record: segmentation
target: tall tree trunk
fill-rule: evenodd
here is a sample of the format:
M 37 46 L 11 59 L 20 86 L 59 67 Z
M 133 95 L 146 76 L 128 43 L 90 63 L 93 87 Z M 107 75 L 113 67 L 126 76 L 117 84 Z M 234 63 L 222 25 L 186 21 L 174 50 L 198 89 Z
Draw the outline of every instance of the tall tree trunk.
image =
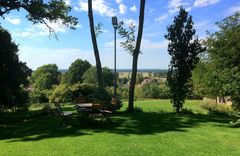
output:
M 138 56 L 140 52 L 140 48 L 142 37 L 143 29 L 144 19 L 145 1 L 146 0 L 141 0 L 140 7 L 139 24 L 138 34 L 135 48 L 133 54 L 132 70 L 130 86 L 129 95 L 128 111 L 131 112 L 135 111 L 134 110 L 134 93 L 136 81 L 137 69 L 138 60 Z
M 99 53 L 96 37 L 95 31 L 94 28 L 94 22 L 93 18 L 92 5 L 92 0 L 88 0 L 88 12 L 90 27 L 91 36 L 94 52 L 96 63 L 97 72 L 98 84 L 101 89 L 103 87 L 102 70 L 100 58 Z

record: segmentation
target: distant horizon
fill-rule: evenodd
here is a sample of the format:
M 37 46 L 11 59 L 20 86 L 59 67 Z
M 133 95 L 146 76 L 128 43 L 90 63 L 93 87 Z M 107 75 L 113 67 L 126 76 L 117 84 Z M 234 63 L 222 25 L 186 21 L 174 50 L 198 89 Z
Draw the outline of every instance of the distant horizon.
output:
M 144 68 L 146 69 L 137 69 L 137 71 L 147 72 L 151 71 L 149 72 L 160 71 L 166 71 L 169 69 L 156 69 L 152 68 L 154 69 L 148 68 Z M 117 72 L 121 71 L 124 72 L 128 72 L 132 70 L 133 69 L 128 68 L 130 69 L 116 69 Z M 67 69 L 59 69 L 59 71 L 64 71 L 62 72 L 69 70 Z M 111 70 L 115 70 L 110 68 L 109 68 Z

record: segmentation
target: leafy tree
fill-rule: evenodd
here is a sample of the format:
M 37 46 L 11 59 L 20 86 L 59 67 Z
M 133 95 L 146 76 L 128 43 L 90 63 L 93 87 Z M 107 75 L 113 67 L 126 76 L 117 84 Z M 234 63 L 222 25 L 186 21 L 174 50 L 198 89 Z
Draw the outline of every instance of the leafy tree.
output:
M 217 81 L 216 77 L 214 76 L 215 72 L 215 70 L 212 63 L 208 60 L 203 60 L 205 59 L 201 58 L 200 59 L 192 73 L 193 86 L 193 90 L 194 94 L 204 97 L 205 96 L 214 98 L 215 97 L 219 95 L 220 95 L 219 88 L 217 87 L 212 87 Z
M 66 3 L 62 0 L 50 0 L 47 2 L 42 1 L 44 0 L 1 0 L 0 3 L 0 16 L 4 18 L 4 15 L 9 13 L 14 10 L 20 11 L 20 9 L 25 9 L 28 13 L 29 14 L 25 17 L 34 24 L 39 24 L 37 23 L 45 24 L 49 29 L 50 33 L 54 33 L 54 29 L 49 26 L 48 22 L 59 22 L 64 25 L 70 28 L 70 29 L 74 29 L 78 22 L 76 17 L 70 16 L 68 15 L 71 10 L 71 7 L 65 4 Z
M 170 94 L 169 87 L 164 83 L 163 83 L 159 85 L 160 91 L 159 97 L 163 99 L 169 99 L 170 98 Z
M 68 84 L 73 84 L 77 83 L 82 82 L 82 77 L 85 72 L 91 67 L 91 64 L 86 60 L 77 59 L 77 60 L 73 62 L 70 66 L 68 71 L 64 74 L 64 81 Z
M 54 90 L 52 93 L 52 95 L 50 95 L 49 100 L 51 103 L 55 103 L 55 102 L 59 103 L 68 102 L 72 102 L 72 92 L 69 86 L 65 84 L 61 85 L 58 85 Z
M 169 40 L 168 51 L 172 58 L 171 59 L 168 71 L 167 81 L 170 88 L 171 98 L 171 102 L 178 113 L 182 108 L 185 100 L 190 87 L 191 81 L 192 71 L 199 59 L 198 55 L 205 50 L 200 44 L 198 39 L 195 35 L 195 29 L 193 29 L 193 24 L 192 17 L 188 15 L 184 8 L 181 7 L 180 10 L 179 15 L 174 18 L 174 23 L 167 28 L 168 34 L 164 37 Z
M 93 13 L 92 8 L 92 0 L 88 0 L 88 12 L 90 27 L 91 36 L 94 52 L 96 63 L 97 74 L 97 78 L 98 86 L 101 88 L 103 85 L 102 69 L 100 57 L 98 47 L 96 38 L 96 34 L 98 35 L 99 32 L 101 32 L 101 29 L 97 29 L 101 27 L 100 24 L 95 28 L 94 25 Z M 97 31 L 94 30 L 96 29 Z
M 96 67 L 90 67 L 84 74 L 82 78 L 83 78 L 83 82 L 86 83 L 92 84 L 96 84 L 97 80 L 97 71 Z M 102 70 L 103 72 L 103 85 L 106 86 L 112 86 L 113 84 L 113 80 L 114 76 L 112 72 L 109 68 L 104 67 Z
M 128 82 L 128 78 L 125 77 L 121 78 L 118 77 L 118 81 L 117 79 L 119 85 L 126 85 Z
M 206 43 L 207 47 L 207 51 L 209 55 L 209 61 L 213 67 L 213 71 L 210 76 L 215 81 L 210 81 L 209 85 L 212 88 L 216 88 L 220 91 L 218 92 L 219 96 L 230 96 L 235 107 L 236 108 L 240 108 L 240 84 L 239 86 L 240 78 L 240 52 L 239 54 L 240 46 L 240 41 L 239 43 L 240 37 L 240 12 L 238 12 L 233 15 L 226 18 L 221 21 L 216 23 L 216 24 L 220 30 L 214 33 L 209 36 Z
M 8 31 L 0 27 L 0 74 L 1 72 L 0 81 L 0 105 L 3 105 L 12 108 L 13 106 L 17 106 L 20 104 L 25 104 L 27 101 L 27 99 L 23 99 L 23 93 L 25 96 L 26 92 L 22 91 L 22 87 L 26 86 L 29 84 L 28 77 L 31 73 L 31 69 L 30 69 L 25 65 L 27 64 L 20 61 L 19 62 L 18 53 L 18 47 L 12 40 L 11 36 Z
M 129 112 L 133 112 L 134 110 L 134 93 L 136 81 L 137 73 L 138 57 L 140 53 L 140 49 L 142 37 L 144 20 L 145 1 L 146 0 L 141 0 L 140 3 L 140 7 L 139 24 L 138 33 L 136 43 L 135 41 L 135 37 L 134 33 L 135 31 L 135 27 L 130 25 L 129 30 L 127 30 L 122 27 L 119 28 L 119 33 L 122 38 L 126 38 L 126 40 L 125 42 L 121 42 L 121 46 L 133 56 L 132 69 L 130 85 L 129 94 L 128 110 Z
M 50 89 L 55 85 L 59 84 L 59 78 L 60 72 L 59 74 L 58 68 L 56 64 L 48 64 L 37 68 L 37 70 L 33 72 L 31 78 L 30 77 L 31 83 L 35 90 L 36 89 L 41 91 L 42 90 Z
M 146 83 L 148 84 L 144 84 L 142 87 L 142 89 L 141 93 L 143 98 L 159 98 L 160 96 L 160 89 L 157 83 Z
M 137 73 L 136 82 L 137 84 L 141 84 L 143 80 L 144 80 L 143 75 L 142 73 Z

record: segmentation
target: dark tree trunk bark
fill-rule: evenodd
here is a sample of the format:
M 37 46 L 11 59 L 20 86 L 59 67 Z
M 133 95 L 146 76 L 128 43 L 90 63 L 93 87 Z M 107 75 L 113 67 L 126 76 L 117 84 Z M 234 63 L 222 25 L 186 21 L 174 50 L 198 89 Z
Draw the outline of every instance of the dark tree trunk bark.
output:
M 100 58 L 99 53 L 97 42 L 94 28 L 94 23 L 92 9 L 92 0 L 88 0 L 88 12 L 90 27 L 91 36 L 94 52 L 96 63 L 97 72 L 98 84 L 101 89 L 103 86 L 102 74 L 102 70 Z
M 139 24 L 138 34 L 135 48 L 133 54 L 132 70 L 130 86 L 129 95 L 128 111 L 130 112 L 134 112 L 134 93 L 136 81 L 137 69 L 138 60 L 138 56 L 140 52 L 140 48 L 142 37 L 143 29 L 144 19 L 145 1 L 146 0 L 141 0 L 140 7 Z

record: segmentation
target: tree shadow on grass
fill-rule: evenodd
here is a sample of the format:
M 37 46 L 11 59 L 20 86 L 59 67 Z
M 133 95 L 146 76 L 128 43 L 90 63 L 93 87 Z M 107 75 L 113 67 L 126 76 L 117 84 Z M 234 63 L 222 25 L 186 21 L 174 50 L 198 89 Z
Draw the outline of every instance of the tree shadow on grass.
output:
M 5 114 L 1 116 L 2 122 L 0 125 L 0 140 L 8 140 L 9 142 L 20 141 L 36 141 L 49 138 L 69 137 L 73 137 L 87 135 L 93 135 L 97 133 L 103 133 L 101 132 L 112 133 L 122 135 L 128 135 L 132 134 L 141 135 L 153 135 L 158 133 L 162 133 L 171 131 L 182 132 L 187 132 L 188 129 L 196 127 L 209 122 L 213 122 L 218 125 L 222 125 L 228 123 L 230 119 L 222 116 L 212 116 L 200 114 L 189 113 L 181 114 L 177 114 L 173 112 L 138 112 L 131 114 L 124 112 L 119 112 L 114 114 L 111 118 L 113 122 L 104 122 L 97 120 L 93 120 L 81 117 L 75 116 L 71 122 L 71 125 L 64 127 L 60 127 L 61 119 L 57 116 L 47 116 L 43 115 L 37 111 L 32 112 L 17 114 Z

